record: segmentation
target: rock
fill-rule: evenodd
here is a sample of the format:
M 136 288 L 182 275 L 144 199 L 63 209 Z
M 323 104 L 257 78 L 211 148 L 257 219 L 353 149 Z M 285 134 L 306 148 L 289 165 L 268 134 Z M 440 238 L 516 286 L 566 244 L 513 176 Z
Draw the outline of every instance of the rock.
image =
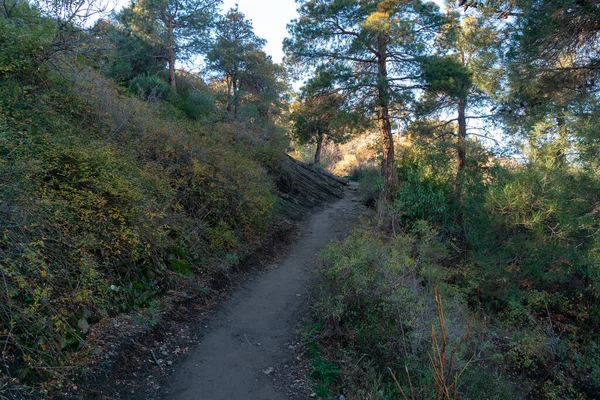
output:
M 78 326 L 80 329 L 82 334 L 86 334 L 89 330 L 90 329 L 90 325 L 89 324 L 85 318 L 81 318 L 78 322 Z
M 274 369 L 273 367 L 269 367 L 264 370 L 263 369 L 263 373 L 267 375 L 267 376 L 273 373 Z
M 310 166 L 292 158 L 286 155 L 279 160 L 278 167 L 274 169 L 276 176 L 276 183 L 279 190 L 279 195 L 281 199 L 288 203 L 291 215 L 303 215 L 311 208 L 343 197 L 347 181 L 319 169 Z
M 317 394 L 316 393 L 312 393 L 308 396 L 311 398 L 316 398 L 317 396 Z

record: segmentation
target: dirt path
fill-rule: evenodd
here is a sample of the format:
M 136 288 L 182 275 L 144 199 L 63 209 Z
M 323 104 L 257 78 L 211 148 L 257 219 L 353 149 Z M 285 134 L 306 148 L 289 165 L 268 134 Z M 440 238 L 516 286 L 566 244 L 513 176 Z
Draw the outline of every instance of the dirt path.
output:
M 334 238 L 342 237 L 348 234 L 357 218 L 357 196 L 355 187 L 350 187 L 345 198 L 325 207 L 311 216 L 304 230 L 285 258 L 280 264 L 260 275 L 234 292 L 232 296 L 213 317 L 206 322 L 202 340 L 172 376 L 163 396 L 164 400 L 269 400 L 286 399 L 285 395 L 277 390 L 274 383 L 275 369 L 284 364 L 289 354 L 286 344 L 292 339 L 299 311 L 308 298 L 307 293 L 318 251 Z

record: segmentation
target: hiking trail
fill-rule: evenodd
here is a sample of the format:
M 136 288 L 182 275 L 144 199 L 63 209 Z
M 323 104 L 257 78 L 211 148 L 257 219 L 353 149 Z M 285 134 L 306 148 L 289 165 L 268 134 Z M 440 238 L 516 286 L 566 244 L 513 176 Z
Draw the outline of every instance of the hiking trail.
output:
M 278 381 L 278 370 L 289 366 L 292 355 L 288 347 L 295 334 L 298 319 L 302 309 L 309 305 L 309 291 L 314 275 L 318 252 L 333 240 L 347 236 L 358 218 L 360 205 L 356 185 L 347 188 L 345 197 L 333 203 L 327 204 L 309 216 L 297 240 L 291 245 L 282 261 L 241 285 L 217 310 L 213 316 L 205 321 L 201 340 L 176 369 L 162 393 L 162 398 L 166 400 L 269 400 L 288 399 L 284 382 Z

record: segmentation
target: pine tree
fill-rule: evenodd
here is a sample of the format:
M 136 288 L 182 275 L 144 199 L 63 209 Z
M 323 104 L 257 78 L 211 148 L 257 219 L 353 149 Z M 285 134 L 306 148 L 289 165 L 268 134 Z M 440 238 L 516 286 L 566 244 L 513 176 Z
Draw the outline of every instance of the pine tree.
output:
M 454 190 L 459 202 L 461 197 L 461 182 L 467 159 L 466 147 L 468 131 L 469 106 L 479 107 L 477 114 L 485 114 L 485 108 L 491 108 L 493 99 L 499 90 L 501 59 L 501 35 L 494 21 L 487 16 L 474 10 L 469 15 L 462 13 L 448 0 L 446 18 L 444 27 L 436 42 L 436 55 L 422 58 L 421 77 L 426 87 L 425 103 L 429 103 L 425 113 L 439 113 L 443 111 L 455 113 L 456 117 L 448 122 L 457 122 L 456 148 L 457 158 L 457 171 Z
M 155 46 L 166 48 L 166 54 L 161 56 L 166 58 L 169 68 L 169 83 L 174 90 L 176 86 L 176 80 L 175 65 L 178 60 L 186 59 L 194 55 L 206 52 L 210 44 L 210 30 L 217 16 L 218 9 L 222 0 L 140 0 L 132 5 L 129 25 L 134 33 Z
M 300 144 L 315 143 L 316 147 L 313 164 L 320 165 L 322 149 L 325 141 L 330 141 L 336 143 L 343 143 L 352 137 L 356 133 L 368 126 L 368 121 L 358 113 L 344 108 L 344 99 L 330 88 L 320 86 L 318 77 L 310 80 L 302 89 L 302 93 L 298 102 L 294 104 L 290 118 L 293 124 L 292 137 Z
M 384 178 L 386 195 L 391 198 L 398 184 L 394 163 L 395 154 L 390 114 L 396 110 L 404 108 L 412 95 L 413 79 L 418 73 L 418 58 L 427 50 L 427 43 L 433 39 L 441 19 L 438 8 L 433 3 L 414 0 L 403 1 L 379 0 L 353 1 L 341 0 L 310 0 L 299 2 L 299 19 L 293 21 L 288 27 L 291 37 L 284 42 L 287 54 L 296 65 L 312 67 L 331 80 L 332 84 L 343 97 L 361 107 L 366 115 L 375 115 L 383 148 L 382 174 Z
M 217 22 L 216 31 L 217 38 L 207 56 L 207 66 L 225 80 L 227 91 L 227 101 L 226 110 L 229 117 L 233 120 L 238 120 L 240 112 L 240 106 L 246 94 L 251 94 L 253 102 L 259 116 L 264 120 L 268 120 L 273 111 L 280 106 L 280 95 L 286 89 L 281 80 L 283 73 L 283 69 L 272 62 L 271 58 L 263 50 L 266 41 L 255 34 L 251 23 L 237 7 L 232 9 Z

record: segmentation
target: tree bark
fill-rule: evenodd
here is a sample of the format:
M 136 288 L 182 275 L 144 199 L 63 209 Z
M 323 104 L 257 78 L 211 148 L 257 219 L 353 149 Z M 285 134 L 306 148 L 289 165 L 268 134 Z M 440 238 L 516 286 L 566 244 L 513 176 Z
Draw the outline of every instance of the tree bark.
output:
M 467 132 L 466 117 L 467 99 L 459 99 L 458 104 L 458 128 L 457 151 L 457 173 L 455 179 L 455 184 L 454 191 L 460 204 L 462 186 L 461 182 L 466 163 L 466 142 Z
M 320 165 L 321 154 L 323 141 L 324 139 L 324 135 L 322 132 L 318 132 L 317 135 L 317 146 L 314 159 L 314 164 L 319 165 Z
M 227 105 L 226 107 L 227 115 L 230 116 L 232 111 L 233 96 L 232 95 L 232 78 L 229 73 L 226 75 L 227 91 Z
M 459 227 L 463 227 L 464 217 L 462 199 L 462 184 L 466 162 L 466 142 L 467 132 L 466 117 L 467 99 L 458 99 L 458 127 L 457 150 L 457 170 L 454 188 L 456 203 L 458 206 L 458 211 L 456 217 L 456 222 Z M 467 243 L 464 231 L 460 239 L 461 247 L 464 249 Z
M 234 78 L 233 81 L 233 120 L 236 121 L 238 117 L 239 97 L 239 90 L 238 83 L 236 78 Z
M 387 69 L 387 42 L 384 36 L 380 35 L 378 41 L 378 52 L 377 56 L 378 62 L 378 125 L 382 141 L 383 152 L 382 171 L 382 175 L 384 179 L 384 184 L 385 196 L 389 199 L 391 199 L 397 187 L 397 176 L 394 164 L 395 155 L 393 138 L 389 113 L 389 105 L 390 101 L 389 94 L 389 85 Z
M 169 81 L 171 88 L 176 89 L 176 85 L 175 62 L 175 44 L 174 29 L 172 24 L 168 24 L 168 42 L 169 40 L 168 49 L 169 76 Z

